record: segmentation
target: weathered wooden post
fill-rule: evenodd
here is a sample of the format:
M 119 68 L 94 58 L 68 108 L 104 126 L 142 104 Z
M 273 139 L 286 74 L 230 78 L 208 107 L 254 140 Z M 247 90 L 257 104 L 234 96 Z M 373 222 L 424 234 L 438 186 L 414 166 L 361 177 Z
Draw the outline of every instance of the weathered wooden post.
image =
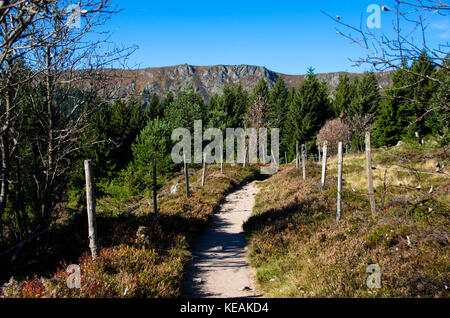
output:
M 189 186 L 189 182 L 188 165 L 186 159 L 185 153 L 184 155 L 183 153 L 184 163 L 184 171 L 185 175 L 186 191 L 186 197 L 189 197 L 190 193 Z
M 306 144 L 302 144 L 302 164 L 303 176 L 303 180 L 306 180 L 306 151 L 305 147 L 306 149 Z
M 286 151 L 285 154 L 285 164 L 288 164 L 287 153 Z
M 244 157 L 243 168 L 247 167 L 246 166 L 247 160 L 247 152 L 248 154 L 247 148 L 248 147 L 244 146 Z
M 157 170 L 156 161 L 156 157 L 154 157 L 153 160 L 153 197 L 154 213 L 156 216 L 157 212 Z
M 88 218 L 88 224 L 89 246 L 91 251 L 92 259 L 96 259 L 98 255 L 97 235 L 96 216 L 95 214 L 96 204 L 94 192 L 94 188 L 92 179 L 93 179 L 92 165 L 90 160 L 85 160 L 84 162 L 86 185 L 87 212 Z
M 365 137 L 366 155 L 366 169 L 367 173 L 368 189 L 369 200 L 371 209 L 372 217 L 374 218 L 376 214 L 376 206 L 374 192 L 373 180 L 372 171 L 371 150 L 371 136 L 370 132 L 367 132 Z
M 325 141 L 323 147 L 322 167 L 322 174 L 321 185 L 323 189 L 325 187 L 326 179 L 327 160 L 327 151 L 328 143 L 329 142 Z
M 343 155 L 342 142 L 339 142 L 338 147 L 338 183 L 337 204 L 337 211 L 336 220 L 339 222 L 341 218 L 342 210 L 342 206 L 341 202 L 342 196 L 342 182 L 343 162 Z
M 296 145 L 296 169 L 299 169 L 299 144 L 297 140 Z
M 203 164 L 202 179 L 201 183 L 202 187 L 204 186 L 206 179 L 206 151 L 204 154 L 203 160 Z

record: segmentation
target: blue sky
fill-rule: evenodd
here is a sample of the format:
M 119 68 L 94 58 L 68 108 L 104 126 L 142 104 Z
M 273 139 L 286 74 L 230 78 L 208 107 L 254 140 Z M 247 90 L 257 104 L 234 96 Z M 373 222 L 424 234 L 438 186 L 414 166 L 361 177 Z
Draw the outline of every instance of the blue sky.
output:
M 170 1 L 112 0 L 123 10 L 110 21 L 108 27 L 114 34 L 111 40 L 120 45 L 136 45 L 140 48 L 131 58 L 130 64 L 143 68 L 185 64 L 197 65 L 236 64 L 247 64 L 264 66 L 274 71 L 289 74 L 304 74 L 310 65 L 318 72 L 346 71 L 353 72 L 369 70 L 368 66 L 355 68 L 350 60 L 365 55 L 365 51 L 336 34 L 334 22 L 319 11 L 323 10 L 333 15 L 338 15 L 347 22 L 358 25 L 362 17 L 364 22 L 370 14 L 365 11 L 369 4 L 383 5 L 382 1 L 336 1 L 326 0 L 299 1 L 271 0 L 247 1 L 243 0 L 213 1 Z M 447 16 L 434 19 L 433 41 L 448 41 L 450 25 Z M 391 32 L 390 13 L 382 12 L 382 27 L 378 32 Z

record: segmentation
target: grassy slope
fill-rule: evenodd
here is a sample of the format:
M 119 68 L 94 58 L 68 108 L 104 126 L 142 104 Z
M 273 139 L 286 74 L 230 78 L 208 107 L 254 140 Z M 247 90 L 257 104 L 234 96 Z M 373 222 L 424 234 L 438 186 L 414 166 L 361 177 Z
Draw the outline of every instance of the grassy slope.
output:
M 302 181 L 301 172 L 291 165 L 285 167 L 276 175 L 261 183 L 252 218 L 245 225 L 249 246 L 251 264 L 256 270 L 258 284 L 267 297 L 448 297 L 450 284 L 449 213 L 449 198 L 450 178 L 390 171 L 386 176 L 386 188 L 383 187 L 384 171 L 374 170 L 376 199 L 379 209 L 376 219 L 372 220 L 366 194 L 365 154 L 348 155 L 344 158 L 343 217 L 339 225 L 335 222 L 337 159 L 333 157 L 329 162 L 328 178 L 326 189 L 322 191 L 319 187 L 320 177 L 320 167 L 314 163 L 308 163 L 308 177 L 306 181 Z M 434 172 L 435 162 L 449 163 L 449 148 L 440 149 L 430 145 L 423 149 L 416 146 L 406 145 L 401 147 L 373 151 L 374 166 L 387 167 L 399 164 L 396 169 L 415 169 Z M 382 289 L 368 290 L 366 283 L 368 276 L 365 272 L 368 264 L 379 264 L 382 272 Z M 415 189 L 419 184 L 423 185 L 421 192 Z M 430 186 L 434 187 L 433 193 L 429 194 Z M 443 172 L 450 173 L 447 167 Z
M 93 262 L 87 252 L 78 260 L 82 272 L 81 289 L 68 289 L 66 285 L 68 275 L 65 271 L 66 265 L 49 278 L 37 278 L 20 282 L 13 280 L 3 288 L 3 294 L 8 297 L 180 297 L 185 266 L 190 257 L 189 247 L 196 237 L 207 224 L 215 209 L 228 191 L 240 184 L 258 177 L 259 170 L 257 166 L 245 167 L 225 165 L 224 176 L 220 172 L 220 168 L 216 166 L 208 166 L 207 178 L 205 187 L 201 187 L 201 171 L 190 170 L 191 197 L 186 199 L 185 192 L 184 174 L 177 175 L 159 191 L 158 216 L 154 216 L 151 197 L 142 196 L 129 198 L 125 195 L 119 195 L 120 192 L 126 193 L 126 189 L 117 189 L 117 195 L 100 199 L 97 203 L 97 224 L 101 249 L 100 256 Z M 83 237 L 77 242 L 70 242 L 74 245 L 83 244 L 86 250 L 87 242 Z M 178 183 L 179 187 L 177 193 L 169 194 L 171 187 Z M 73 232 L 80 229 L 72 229 Z

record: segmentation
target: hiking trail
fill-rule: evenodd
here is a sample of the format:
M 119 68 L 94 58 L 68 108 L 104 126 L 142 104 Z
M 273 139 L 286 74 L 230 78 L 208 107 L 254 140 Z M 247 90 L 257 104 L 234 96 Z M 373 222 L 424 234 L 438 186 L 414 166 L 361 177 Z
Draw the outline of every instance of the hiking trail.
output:
M 247 250 L 243 230 L 243 224 L 250 217 L 255 201 L 255 196 L 258 191 L 255 181 L 241 187 L 226 196 L 220 207 L 214 215 L 209 226 L 198 240 L 193 250 L 193 260 L 189 264 L 184 285 L 184 296 L 190 298 L 232 298 L 255 297 L 261 296 L 255 291 L 256 287 L 253 278 L 254 274 L 248 263 L 246 255 Z

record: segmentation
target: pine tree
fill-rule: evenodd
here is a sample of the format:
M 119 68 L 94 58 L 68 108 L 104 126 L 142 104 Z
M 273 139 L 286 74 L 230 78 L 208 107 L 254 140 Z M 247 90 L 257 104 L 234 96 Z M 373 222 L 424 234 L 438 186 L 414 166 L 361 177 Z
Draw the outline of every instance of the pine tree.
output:
M 288 95 L 288 90 L 281 76 L 280 78 L 279 76 L 273 89 L 270 93 L 269 100 L 269 104 L 267 110 L 267 126 L 270 128 L 279 128 L 282 132 L 282 128 L 284 125 L 286 113 L 286 102 Z
M 386 91 L 386 95 L 383 99 L 377 112 L 377 118 L 375 122 L 375 130 L 373 134 L 374 144 L 379 147 L 382 146 L 391 146 L 401 139 L 401 136 L 404 130 L 405 124 L 405 115 L 406 117 L 405 109 L 404 96 L 408 95 L 409 91 L 407 87 L 407 80 L 408 74 L 404 68 L 400 68 L 393 73 L 392 78 L 392 87 Z
M 232 117 L 233 119 L 230 127 L 234 127 L 235 128 L 244 126 L 244 119 L 249 107 L 250 99 L 249 93 L 244 89 L 241 83 L 240 82 L 235 90 L 235 103 L 233 108 Z
M 347 113 L 353 100 L 355 95 L 355 91 L 354 87 L 350 81 L 349 75 L 340 75 L 339 80 L 334 96 L 335 97 L 332 105 L 335 117 L 339 117 L 342 113 Z
M 434 94 L 437 90 L 438 86 L 436 82 L 432 80 L 436 75 L 436 70 L 431 59 L 430 60 L 425 50 L 418 59 L 419 60 L 414 61 L 408 73 L 408 77 L 407 83 L 410 87 L 410 93 L 405 98 L 404 102 L 407 115 L 406 122 L 407 120 L 408 125 L 405 131 L 406 137 L 410 139 L 414 138 L 417 131 L 420 136 L 424 136 L 432 132 L 427 126 L 424 119 L 425 115 L 430 107 L 430 103 Z
M 448 124 L 450 117 L 450 72 L 448 71 L 450 62 L 450 55 L 449 53 L 444 61 L 444 66 L 440 68 L 435 77 L 443 84 L 439 85 L 439 86 L 431 99 L 427 112 L 428 113 L 425 117 L 424 124 L 429 132 L 434 136 L 437 136 L 438 143 L 442 146 L 450 144 L 450 128 Z
M 430 58 L 429 58 L 425 52 L 409 67 L 404 60 L 402 67 L 393 73 L 392 80 L 392 86 L 386 95 L 389 100 L 384 102 L 380 110 L 376 124 L 376 130 L 374 134 L 376 138 L 377 145 L 392 145 L 400 139 L 405 138 L 417 141 L 416 134 L 417 132 L 421 138 L 434 131 L 428 118 L 429 110 L 432 109 L 433 95 L 439 91 L 437 83 L 432 79 L 436 76 L 436 70 Z
M 190 87 L 185 90 L 179 93 L 174 102 L 167 106 L 164 111 L 165 119 L 173 129 L 180 128 L 184 128 L 189 129 L 193 134 L 194 130 L 194 120 L 204 120 L 204 115 L 205 109 L 203 99 L 200 93 L 194 91 L 192 87 Z
M 136 139 L 132 146 L 133 160 L 127 170 L 125 181 L 131 190 L 136 194 L 141 193 L 146 189 L 151 189 L 153 186 L 153 158 L 157 158 L 157 172 L 160 177 L 159 182 L 164 182 L 169 177 L 175 166 L 171 158 L 171 151 L 173 144 L 171 137 L 172 130 L 167 122 L 159 118 L 157 118 L 149 122 Z
M 163 113 L 162 112 L 162 107 L 156 94 L 152 94 L 150 100 L 147 104 L 145 110 L 147 120 L 152 120 L 158 117 L 162 117 Z
M 166 95 L 165 99 L 163 103 L 162 111 L 162 115 L 164 115 L 164 109 L 168 107 L 174 100 L 174 96 L 172 92 L 170 90 Z
M 213 94 L 210 98 L 206 108 L 206 124 L 208 128 L 218 128 L 225 132 L 225 129 L 233 127 L 232 124 L 232 119 L 230 115 L 226 112 L 222 106 L 222 97 L 217 94 Z
M 307 143 L 308 148 L 312 148 L 315 144 L 317 134 L 321 128 L 330 117 L 331 109 L 327 85 L 324 81 L 320 82 L 310 67 L 307 77 L 300 86 L 295 95 L 292 102 L 289 106 L 286 123 L 286 128 L 285 132 L 288 142 L 287 141 L 290 156 L 295 156 L 296 141 L 303 143 Z
M 354 87 L 355 91 L 353 98 L 348 111 L 348 116 L 352 117 L 357 114 L 361 115 L 370 114 L 374 114 L 377 110 L 381 99 L 381 95 L 377 78 L 373 72 L 368 72 L 363 75 L 361 79 L 356 79 L 354 83 Z
M 378 147 L 385 146 L 391 146 L 395 145 L 400 138 L 401 134 L 403 130 L 402 119 L 402 107 L 398 99 L 388 98 L 384 98 L 381 103 L 377 113 L 377 119 L 375 122 L 375 126 L 376 128 L 373 134 L 374 145 Z M 389 94 L 393 94 L 393 92 L 389 92 Z

